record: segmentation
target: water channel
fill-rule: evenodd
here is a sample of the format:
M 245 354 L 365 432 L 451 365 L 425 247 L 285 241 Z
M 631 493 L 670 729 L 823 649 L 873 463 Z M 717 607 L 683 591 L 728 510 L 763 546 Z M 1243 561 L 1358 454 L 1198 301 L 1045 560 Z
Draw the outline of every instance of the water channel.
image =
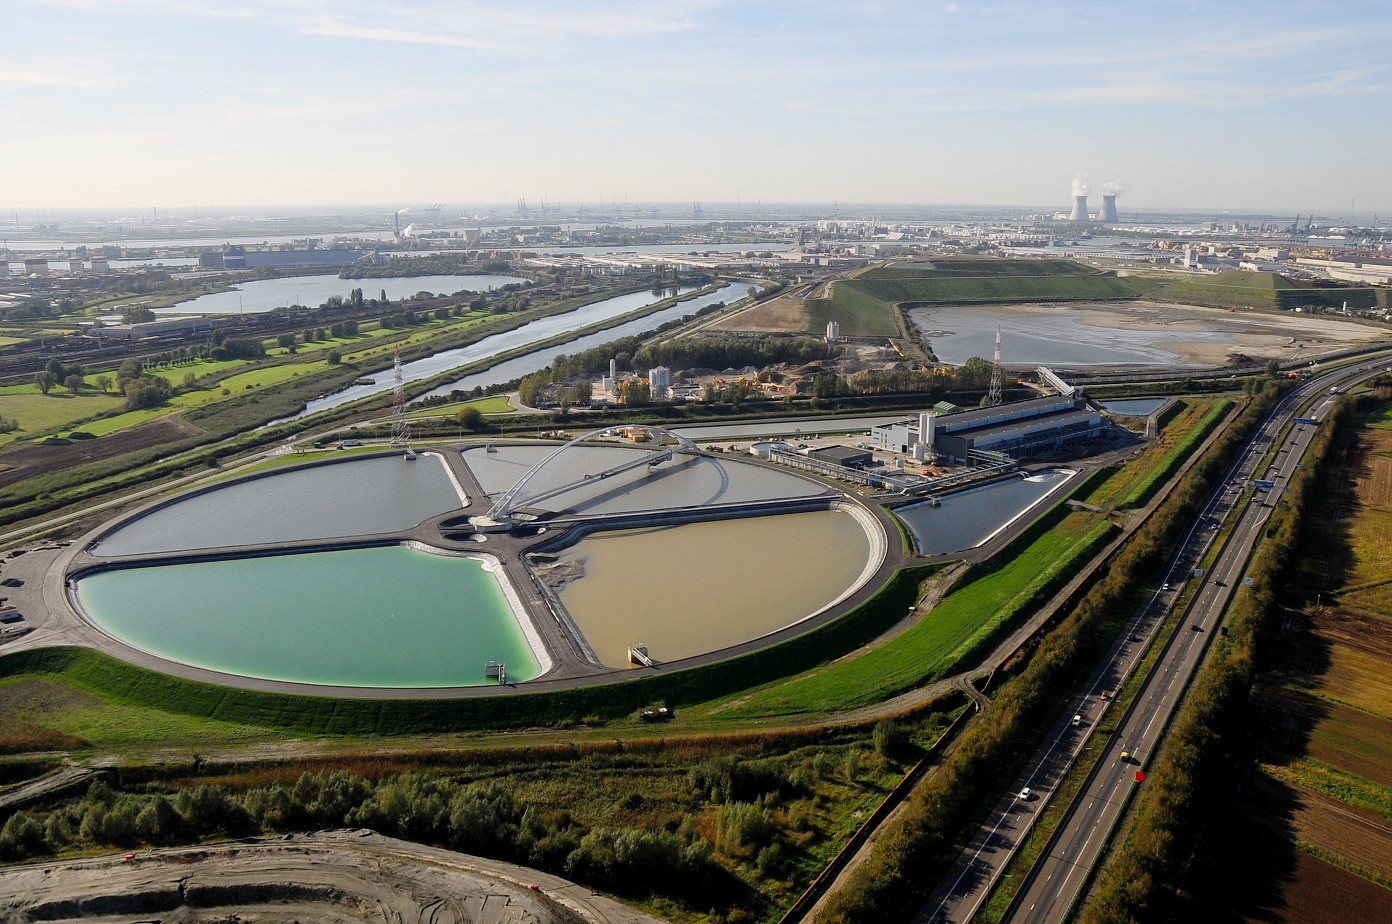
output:
M 1096 402 L 1107 410 L 1119 415 L 1130 416 L 1147 417 L 1165 405 L 1170 399 L 1166 397 L 1139 397 L 1137 398 L 1123 398 L 1099 400 Z
M 510 382 L 547 367 L 558 353 L 575 354 L 620 338 L 647 333 L 666 323 L 691 315 L 703 308 L 718 302 L 732 303 L 746 295 L 748 285 L 743 282 L 736 282 L 722 287 L 714 292 L 699 296 L 639 318 L 584 336 L 549 349 L 543 349 L 510 359 L 427 392 L 425 396 L 443 396 L 455 389 L 469 391 L 476 387 L 486 387 Z
M 240 284 L 232 290 L 204 295 L 172 306 L 154 309 L 156 315 L 256 314 L 295 304 L 316 308 L 333 295 L 347 298 L 353 289 L 362 288 L 365 298 L 377 298 L 384 289 L 389 299 L 398 300 L 424 290 L 436 294 L 451 294 L 459 291 L 484 292 L 509 284 L 529 282 L 526 278 L 501 275 L 434 275 L 361 279 L 340 279 L 335 273 L 251 281 Z
M 614 297 L 590 304 L 571 312 L 537 319 L 514 329 L 489 336 L 467 346 L 440 352 L 402 365 L 404 382 L 412 382 L 552 338 L 558 335 L 635 311 L 677 294 L 695 291 L 691 286 L 655 294 L 647 290 Z M 658 317 L 680 317 L 719 301 L 732 301 L 746 294 L 742 286 L 733 291 L 729 283 L 714 292 L 682 302 L 672 308 L 619 326 L 626 329 L 635 324 L 643 332 L 665 322 Z M 372 384 L 356 385 L 308 402 L 305 410 L 291 419 L 340 406 L 351 401 L 392 390 L 393 385 L 389 375 L 383 374 Z M 526 360 L 539 363 L 531 371 L 546 367 L 558 352 L 572 353 L 587 348 L 581 343 L 603 343 L 625 335 L 612 329 L 561 345 L 539 350 L 507 362 L 516 363 Z M 447 393 L 454 388 L 472 388 L 481 382 L 471 375 L 429 393 Z M 525 372 L 499 380 L 509 381 Z M 489 377 L 488 371 L 478 376 Z
M 926 502 L 898 508 L 894 511 L 907 525 L 920 552 L 926 555 L 954 554 L 981 545 L 1066 484 L 1077 473 L 1070 470 L 1057 469 L 1043 471 L 1023 477 L 1013 477 L 984 486 L 943 496 L 937 508 Z
M 100 628 L 133 647 L 173 661 L 220 672 L 263 679 L 344 686 L 417 688 L 483 685 L 486 661 L 505 661 L 509 681 L 531 679 L 543 671 L 498 580 L 484 561 L 395 546 L 107 570 L 78 578 L 74 593 L 83 613 Z
M 564 552 L 561 560 L 584 574 L 565 583 L 558 596 L 604 665 L 625 667 L 628 647 L 643 642 L 657 661 L 671 661 L 725 648 L 777 631 L 817 613 L 853 588 L 871 553 L 870 541 L 858 520 L 843 511 L 821 511 L 592 534 Z
M 414 460 L 403 459 L 399 454 L 349 460 L 270 473 L 253 479 L 228 483 L 205 492 L 188 495 L 131 521 L 100 539 L 93 552 L 103 556 L 119 556 L 400 532 L 424 520 L 461 507 L 463 501 L 440 455 L 426 452 Z

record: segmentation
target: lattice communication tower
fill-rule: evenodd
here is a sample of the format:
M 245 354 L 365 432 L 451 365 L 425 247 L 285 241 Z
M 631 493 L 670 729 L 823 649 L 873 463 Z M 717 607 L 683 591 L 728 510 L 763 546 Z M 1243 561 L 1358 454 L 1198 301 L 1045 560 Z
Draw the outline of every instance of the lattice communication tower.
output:
M 995 347 L 992 372 L 987 400 L 988 406 L 999 406 L 1002 402 L 1002 387 L 1003 383 L 1001 333 L 998 327 L 995 340 Z
M 409 428 L 406 415 L 406 398 L 404 390 L 404 376 L 402 370 L 399 352 L 394 355 L 393 380 L 394 384 L 391 425 L 391 447 L 409 449 Z

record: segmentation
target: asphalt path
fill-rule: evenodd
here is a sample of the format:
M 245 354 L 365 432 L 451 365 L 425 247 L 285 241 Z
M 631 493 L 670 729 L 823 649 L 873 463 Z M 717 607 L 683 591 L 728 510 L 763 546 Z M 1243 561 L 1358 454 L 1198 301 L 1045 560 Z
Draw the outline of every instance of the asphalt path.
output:
M 1277 499 L 1313 435 L 1313 427 L 1293 426 L 1271 471 L 1256 472 L 1272 442 L 1306 399 L 1323 395 L 1308 415 L 1320 418 L 1334 399 L 1328 388 L 1366 377 L 1386 366 L 1386 357 L 1360 363 L 1314 378 L 1281 400 L 1196 516 L 1166 572 L 1167 578 L 1149 597 L 1014 784 L 994 808 L 916 918 L 916 922 L 971 920 L 1032 826 L 1045 802 L 1076 760 L 1097 721 L 1112 704 L 1110 697 L 1134 670 L 1175 599 L 1189 581 L 1203 580 L 1191 603 L 1183 628 L 1170 640 L 1094 772 L 1009 911 L 1010 921 L 1061 921 L 1071 909 L 1088 872 L 1098 860 L 1149 755 L 1153 752 L 1243 575 L 1246 564 L 1272 510 L 1264 505 Z M 1199 579 L 1192 573 L 1231 515 L 1239 517 L 1212 572 Z M 1253 493 L 1249 485 L 1254 477 L 1277 481 L 1276 491 Z

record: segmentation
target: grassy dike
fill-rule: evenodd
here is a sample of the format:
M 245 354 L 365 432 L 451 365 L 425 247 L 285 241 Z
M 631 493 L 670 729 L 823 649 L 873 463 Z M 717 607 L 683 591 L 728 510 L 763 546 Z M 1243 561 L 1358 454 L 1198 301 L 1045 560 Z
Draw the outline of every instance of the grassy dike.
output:
M 1085 922 L 1136 922 L 1164 919 L 1175 904 L 1177 886 L 1207 816 L 1218 809 L 1214 801 L 1222 796 L 1236 738 L 1240 737 L 1246 707 L 1270 630 L 1280 611 L 1282 591 L 1291 574 L 1303 524 L 1332 448 L 1352 417 L 1352 399 L 1345 398 L 1327 415 L 1291 485 L 1286 505 L 1278 507 L 1267 524 L 1266 538 L 1254 556 L 1248 572 L 1254 586 L 1239 590 L 1226 617 L 1228 632 L 1197 677 L 1152 768 L 1151 778 L 1138 803 L 1127 835 L 1099 877 L 1097 886 L 1082 915 Z
M 380 700 L 304 696 L 231 688 L 180 678 L 141 668 L 89 649 L 72 647 L 28 650 L 0 658 L 0 678 L 27 677 L 56 680 L 117 703 L 229 723 L 277 729 L 299 734 L 394 735 L 568 724 L 589 716 L 617 718 L 659 700 L 675 707 L 713 699 L 815 667 L 874 639 L 895 624 L 918 598 L 921 583 L 937 566 L 920 566 L 898 570 L 876 594 L 838 620 L 778 645 L 721 662 L 667 674 L 651 674 L 621 683 L 546 692 L 456 699 Z
M 1105 629 L 1116 610 L 1133 603 L 1136 587 L 1157 576 L 1182 535 L 1190 511 L 1199 505 L 1278 398 L 1278 391 L 1270 388 L 1253 400 L 1136 533 L 1118 550 L 1106 570 L 1059 623 L 1039 643 L 1027 659 L 1015 659 L 1017 673 L 1004 683 L 978 722 L 968 729 L 941 767 L 913 795 L 901 816 L 881 834 L 870 854 L 841 891 L 831 897 L 818 924 L 848 924 L 869 920 L 905 920 L 914 914 L 960 850 L 959 835 L 1004 788 L 1035 749 L 1058 705 L 1061 693 L 1080 682 L 1111 641 Z

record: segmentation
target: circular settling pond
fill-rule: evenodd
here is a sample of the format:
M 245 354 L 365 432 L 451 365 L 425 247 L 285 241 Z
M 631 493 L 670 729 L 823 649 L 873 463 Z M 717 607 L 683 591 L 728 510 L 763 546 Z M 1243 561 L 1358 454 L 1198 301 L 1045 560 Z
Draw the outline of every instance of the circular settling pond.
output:
M 527 681 L 543 671 L 513 610 L 498 579 L 484 560 L 441 555 L 395 546 L 104 570 L 78 578 L 74 595 L 90 621 L 124 643 L 166 659 L 220 672 L 264 679 L 339 686 L 415 688 L 484 685 L 484 664 L 490 660 L 506 662 L 508 680 Z
M 120 556 L 378 534 L 404 530 L 428 518 L 456 509 L 462 502 L 440 454 L 428 452 L 409 462 L 398 454 L 342 460 L 277 471 L 184 496 L 119 525 L 97 541 L 95 555 Z
M 601 662 L 610 667 L 627 667 L 627 646 L 645 643 L 651 656 L 663 662 L 691 657 L 746 642 L 802 621 L 840 599 L 864 579 L 874 549 L 864 526 L 848 513 L 832 510 L 595 533 L 562 552 L 555 565 L 539 569 L 552 586 L 560 585 L 559 598 Z

